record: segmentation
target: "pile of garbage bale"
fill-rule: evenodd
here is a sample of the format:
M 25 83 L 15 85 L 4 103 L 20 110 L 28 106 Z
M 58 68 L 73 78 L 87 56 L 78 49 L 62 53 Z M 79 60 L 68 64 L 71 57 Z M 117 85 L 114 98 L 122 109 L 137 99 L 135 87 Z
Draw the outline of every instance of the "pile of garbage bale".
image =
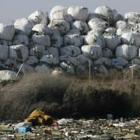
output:
M 51 10 L 49 15 L 41 11 L 36 11 L 30 14 L 27 18 L 23 18 L 17 19 L 13 21 L 13 25 L 7 25 L 0 23 L 0 70 L 7 70 L 5 74 L 14 75 L 9 72 L 13 71 L 17 72 L 20 68 L 22 64 L 24 64 L 23 69 L 22 67 L 21 72 L 34 72 L 32 71 L 51 73 L 55 75 L 61 73 L 75 74 L 79 72 L 83 72 L 89 69 L 89 64 L 91 67 L 98 66 L 103 69 L 101 73 L 106 73 L 109 68 L 113 68 L 120 69 L 127 68 L 133 65 L 138 66 L 140 65 L 139 51 L 140 41 L 140 13 L 134 12 L 127 12 L 124 16 L 120 14 L 114 9 L 104 6 L 97 7 L 92 14 L 86 7 L 77 6 L 69 7 L 60 6 L 56 6 Z

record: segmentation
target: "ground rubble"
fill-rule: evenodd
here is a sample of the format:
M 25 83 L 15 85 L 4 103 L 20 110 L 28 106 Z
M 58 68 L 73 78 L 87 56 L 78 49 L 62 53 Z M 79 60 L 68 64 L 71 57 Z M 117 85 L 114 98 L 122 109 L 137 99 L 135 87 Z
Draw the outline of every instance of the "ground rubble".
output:
M 139 140 L 140 138 L 140 118 L 134 119 L 125 119 L 121 118 L 121 119 L 112 120 L 104 119 L 96 119 L 98 120 L 92 119 L 89 120 L 83 119 L 76 120 L 72 119 L 64 119 L 56 120 L 53 125 L 49 126 L 36 126 L 31 128 L 32 130 L 31 132 L 23 133 L 18 133 L 11 129 L 18 123 L 14 123 L 8 127 L 7 128 L 6 122 L 1 123 L 0 126 L 0 140 L 11 140 L 9 139 L 16 140 Z

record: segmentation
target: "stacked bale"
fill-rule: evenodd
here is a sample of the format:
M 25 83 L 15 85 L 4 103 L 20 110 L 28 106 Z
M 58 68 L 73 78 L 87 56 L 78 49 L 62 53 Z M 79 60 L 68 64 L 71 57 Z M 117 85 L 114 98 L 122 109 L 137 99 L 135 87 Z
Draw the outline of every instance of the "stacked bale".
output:
M 132 12 L 127 13 L 123 16 L 117 13 L 117 11 L 106 6 L 101 6 L 96 8 L 94 13 L 90 13 L 86 7 L 77 6 L 73 7 L 55 6 L 50 12 L 49 16 L 45 13 L 41 11 L 36 11 L 30 14 L 27 18 L 23 18 L 15 20 L 13 25 L 5 25 L 0 22 L 0 58 L 1 70 L 11 70 L 18 71 L 19 67 L 24 63 L 24 67 L 22 71 L 25 72 L 34 71 L 52 73 L 55 71 L 57 74 L 57 70 L 68 73 L 74 74 L 80 71 L 84 71 L 88 69 L 89 63 L 93 66 L 95 65 L 99 65 L 104 68 L 120 68 L 129 67 L 133 61 L 134 64 L 140 65 L 139 53 L 140 41 L 140 13 Z

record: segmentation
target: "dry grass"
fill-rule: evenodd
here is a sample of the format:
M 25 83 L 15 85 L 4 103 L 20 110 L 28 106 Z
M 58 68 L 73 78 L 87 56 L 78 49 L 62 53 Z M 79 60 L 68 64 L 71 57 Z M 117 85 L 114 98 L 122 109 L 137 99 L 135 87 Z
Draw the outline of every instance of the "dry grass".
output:
M 135 80 L 126 79 L 121 75 L 115 73 L 113 76 L 113 73 L 105 77 L 97 77 L 91 80 L 83 79 L 78 79 L 75 77 L 68 77 L 62 76 L 54 77 L 46 74 L 32 73 L 33 74 L 24 75 L 21 80 L 15 83 L 11 83 L 1 88 L 0 93 L 0 119 L 4 120 L 7 119 L 22 119 L 26 118 L 29 114 L 31 112 L 35 109 L 40 109 L 47 113 L 56 117 L 106 117 L 106 114 L 111 113 L 118 117 L 122 116 L 127 117 L 131 117 L 140 115 L 140 93 L 139 95 L 140 87 L 139 79 Z

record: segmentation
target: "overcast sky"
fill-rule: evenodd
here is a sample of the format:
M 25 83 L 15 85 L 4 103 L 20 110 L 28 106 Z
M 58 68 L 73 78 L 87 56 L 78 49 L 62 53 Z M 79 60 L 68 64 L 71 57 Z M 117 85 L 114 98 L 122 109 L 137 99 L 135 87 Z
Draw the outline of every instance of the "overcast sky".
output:
M 11 23 L 11 21 L 17 18 L 26 17 L 31 13 L 37 10 L 41 10 L 45 12 L 48 11 L 48 13 L 51 9 L 52 8 L 57 5 L 72 6 L 85 6 L 89 8 L 89 11 L 94 11 L 96 7 L 104 5 L 110 6 L 109 7 L 117 9 L 119 13 L 123 13 L 122 14 L 129 11 L 136 11 L 140 12 L 140 0 L 0 0 L 0 22 L 5 23 Z

